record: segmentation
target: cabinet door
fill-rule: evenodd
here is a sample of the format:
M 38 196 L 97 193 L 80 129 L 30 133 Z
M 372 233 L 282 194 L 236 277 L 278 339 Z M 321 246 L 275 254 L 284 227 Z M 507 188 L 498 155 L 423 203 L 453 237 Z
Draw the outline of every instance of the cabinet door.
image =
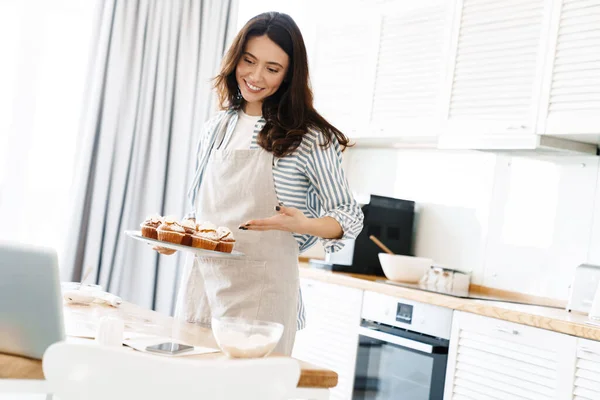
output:
M 600 134 L 600 0 L 556 0 L 549 37 L 551 41 L 547 55 L 545 75 L 540 107 L 540 125 L 545 125 L 544 132 L 548 134 Z
M 550 24 L 552 1 L 542 0 L 458 0 L 456 4 L 452 51 L 451 67 L 446 84 L 447 102 L 445 134 L 461 136 L 499 135 L 516 136 L 535 133 L 540 90 L 542 79 L 543 63 L 547 40 L 547 28 Z
M 576 338 L 554 332 L 467 313 L 455 311 L 446 379 L 444 399 L 449 400 L 525 400 L 570 399 L 574 374 L 574 358 Z
M 315 15 L 316 23 L 311 65 L 311 81 L 314 94 L 315 107 L 328 121 L 352 138 L 367 128 L 371 110 L 371 104 L 379 27 L 379 22 L 375 14 L 371 13 L 369 9 L 349 0 L 342 17 L 338 9 L 335 22 L 332 24 L 332 12 L 325 12 L 321 15 Z
M 338 385 L 331 390 L 331 399 L 348 400 L 352 397 L 354 374 L 358 344 L 358 332 L 362 303 L 362 294 L 361 290 L 315 281 L 303 279 L 301 283 L 302 292 L 306 311 L 307 327 L 297 333 L 295 345 L 292 355 L 297 358 L 335 371 L 338 375 Z
M 399 0 L 388 3 L 379 9 L 382 18 L 376 69 L 371 122 L 371 137 L 382 137 L 438 136 L 441 124 L 443 85 L 450 43 L 453 2 L 445 0 L 423 0 L 416 2 Z
M 573 388 L 573 400 L 591 400 L 600 399 L 600 342 L 583 339 L 578 339 L 575 376 L 575 382 Z

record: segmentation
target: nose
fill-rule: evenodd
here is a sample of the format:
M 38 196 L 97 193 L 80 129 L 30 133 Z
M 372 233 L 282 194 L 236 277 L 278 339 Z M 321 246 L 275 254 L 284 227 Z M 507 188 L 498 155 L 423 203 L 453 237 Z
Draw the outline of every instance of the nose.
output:
M 261 68 L 257 67 L 254 67 L 251 71 L 250 73 L 250 77 L 254 84 L 255 84 L 259 83 L 262 77 L 261 74 Z

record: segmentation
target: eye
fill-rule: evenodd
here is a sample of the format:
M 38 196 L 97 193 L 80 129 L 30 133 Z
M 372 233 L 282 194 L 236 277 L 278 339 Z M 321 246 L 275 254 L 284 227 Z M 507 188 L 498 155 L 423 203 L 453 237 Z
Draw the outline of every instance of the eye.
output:
M 268 67 L 268 71 L 272 73 L 278 73 L 279 71 L 275 69 L 269 68 Z
M 244 58 L 244 61 L 249 64 L 253 64 L 253 61 L 248 58 Z

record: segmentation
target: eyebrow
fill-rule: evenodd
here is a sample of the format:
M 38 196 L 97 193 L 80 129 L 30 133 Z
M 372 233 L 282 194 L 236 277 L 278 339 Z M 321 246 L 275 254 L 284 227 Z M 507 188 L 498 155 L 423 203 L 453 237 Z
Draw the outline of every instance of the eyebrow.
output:
M 280 64 L 276 62 L 270 61 L 271 62 L 267 62 L 267 64 L 274 65 L 275 65 L 283 69 L 284 67 Z M 243 52 L 243 55 L 247 55 L 255 59 L 258 59 L 254 55 L 248 52 Z

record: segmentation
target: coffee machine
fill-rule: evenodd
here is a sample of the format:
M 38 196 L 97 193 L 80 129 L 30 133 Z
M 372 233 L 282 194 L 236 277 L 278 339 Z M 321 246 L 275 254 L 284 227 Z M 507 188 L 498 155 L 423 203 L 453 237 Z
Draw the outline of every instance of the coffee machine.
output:
M 373 235 L 386 245 L 394 254 L 412 255 L 414 219 L 415 215 L 415 202 L 411 201 L 375 195 L 371 195 L 369 203 L 362 206 L 362 210 L 364 214 L 364 226 L 362 231 L 355 239 L 345 240 L 345 247 L 336 253 L 327 253 L 325 260 L 310 260 L 310 265 L 313 267 L 342 272 L 385 276 L 379 262 L 378 255 L 382 251 L 369 237 Z

